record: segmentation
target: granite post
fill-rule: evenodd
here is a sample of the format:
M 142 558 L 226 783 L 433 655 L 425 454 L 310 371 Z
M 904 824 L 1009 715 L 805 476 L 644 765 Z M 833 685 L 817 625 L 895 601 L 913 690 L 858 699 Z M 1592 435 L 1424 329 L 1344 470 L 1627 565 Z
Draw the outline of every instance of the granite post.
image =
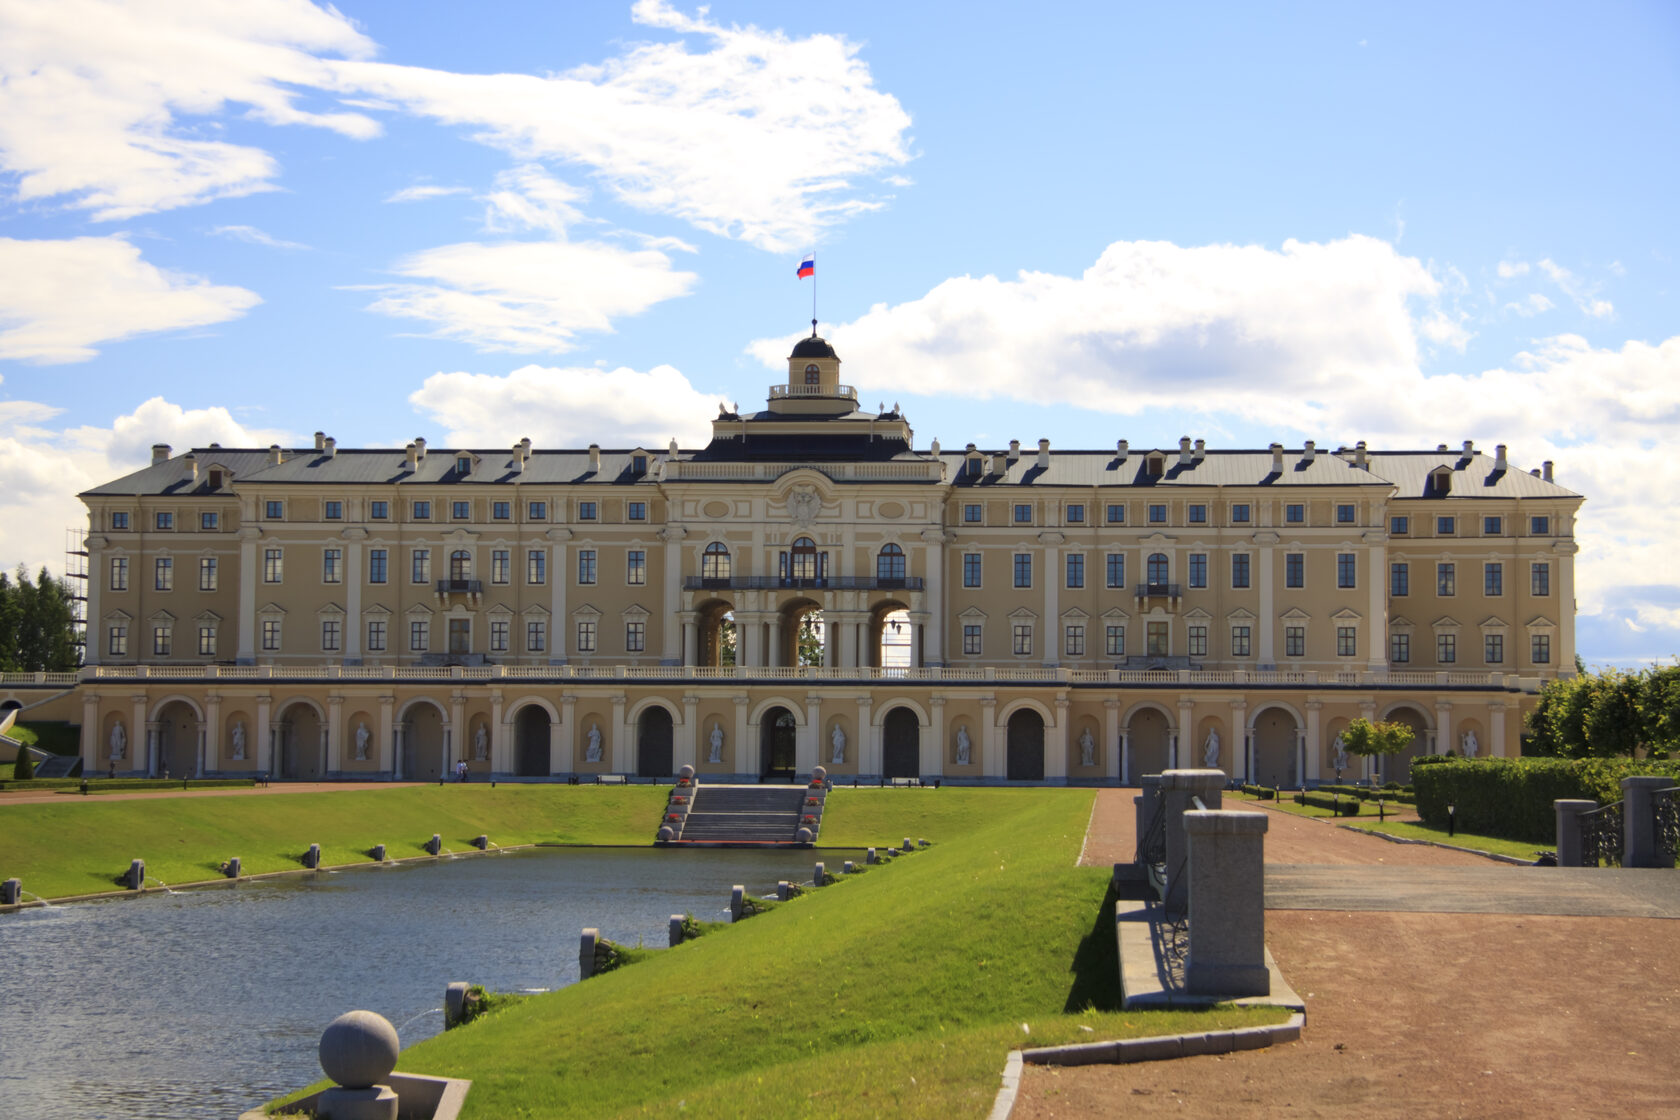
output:
M 1183 818 L 1187 812 L 1196 810 L 1194 799 L 1199 797 L 1207 811 L 1218 811 L 1221 806 L 1221 792 L 1226 780 L 1225 772 L 1215 769 L 1166 770 L 1161 776 L 1161 788 L 1164 795 L 1166 876 L 1165 901 L 1168 914 L 1175 917 L 1183 913 L 1187 903 L 1184 888 L 1178 883 L 1186 868 L 1187 842 Z
M 1597 802 L 1589 799 L 1558 799 L 1553 801 L 1556 818 L 1556 836 L 1558 867 L 1584 867 L 1582 814 L 1594 811 L 1598 808 Z
M 1677 784 L 1674 779 L 1664 776 L 1628 776 L 1622 779 L 1624 836 L 1622 866 L 1626 868 L 1650 868 L 1672 866 L 1674 854 L 1660 851 L 1655 825 L 1655 791 L 1671 787 Z
M 1187 844 L 1187 885 L 1189 924 L 1189 946 L 1186 962 L 1186 990 L 1192 994 L 1238 997 L 1268 995 L 1270 989 L 1264 942 L 1264 837 L 1269 821 L 1265 813 L 1192 809 L 1182 815 L 1182 831 Z

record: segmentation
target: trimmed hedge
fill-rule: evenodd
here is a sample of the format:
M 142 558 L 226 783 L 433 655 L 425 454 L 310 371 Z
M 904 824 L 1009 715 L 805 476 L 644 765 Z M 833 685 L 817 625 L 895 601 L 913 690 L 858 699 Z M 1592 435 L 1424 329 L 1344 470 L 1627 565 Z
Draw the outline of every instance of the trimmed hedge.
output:
M 1660 775 L 1674 778 L 1680 786 L 1680 763 L 1621 758 L 1607 759 L 1509 758 L 1465 759 L 1441 756 L 1414 760 L 1412 774 L 1420 820 L 1428 826 L 1446 828 L 1448 803 L 1456 806 L 1456 826 L 1464 831 L 1547 845 L 1556 844 L 1555 799 L 1591 799 L 1602 805 L 1621 800 L 1620 779 L 1636 775 Z
M 162 792 L 182 789 L 182 781 L 145 778 L 88 778 L 90 793 L 147 791 Z M 0 789 L 46 792 L 80 791 L 82 778 L 36 778 L 21 782 L 15 779 L 0 779 Z M 186 789 L 251 788 L 256 784 L 253 779 L 188 779 Z
M 1415 794 L 1410 790 L 1394 786 L 1376 787 L 1328 784 L 1316 787 L 1317 792 L 1334 793 L 1356 797 L 1362 801 L 1374 801 L 1379 797 L 1390 803 L 1411 805 L 1416 803 Z
M 1277 792 L 1275 788 L 1244 783 L 1241 787 L 1242 792 L 1261 800 L 1277 800 Z
M 1316 792 L 1298 793 L 1295 798 L 1298 804 L 1336 811 L 1343 816 L 1358 816 L 1364 804 L 1356 798 Z

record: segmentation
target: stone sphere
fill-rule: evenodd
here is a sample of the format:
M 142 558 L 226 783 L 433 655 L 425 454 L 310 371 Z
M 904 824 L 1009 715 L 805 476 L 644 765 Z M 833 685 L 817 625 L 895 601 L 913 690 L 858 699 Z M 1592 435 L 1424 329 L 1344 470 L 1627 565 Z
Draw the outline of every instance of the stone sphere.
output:
M 660 827 L 656 838 L 662 841 L 669 841 L 674 839 L 675 834 L 673 829 L 668 825 Z
M 809 843 L 813 839 L 811 829 L 802 826 L 797 833 L 797 842 L 804 843 Z
M 827 772 L 824 766 L 818 765 L 813 768 L 812 775 L 812 780 L 820 782 L 826 779 Z
M 695 768 L 691 765 L 686 764 L 679 769 L 678 776 L 681 778 L 692 779 L 695 775 Z
M 398 1060 L 400 1045 L 397 1031 L 387 1019 L 373 1011 L 353 1010 L 334 1019 L 324 1031 L 319 1044 L 319 1056 L 322 1069 L 331 1080 L 346 1088 L 362 1089 L 371 1087 L 389 1075 Z

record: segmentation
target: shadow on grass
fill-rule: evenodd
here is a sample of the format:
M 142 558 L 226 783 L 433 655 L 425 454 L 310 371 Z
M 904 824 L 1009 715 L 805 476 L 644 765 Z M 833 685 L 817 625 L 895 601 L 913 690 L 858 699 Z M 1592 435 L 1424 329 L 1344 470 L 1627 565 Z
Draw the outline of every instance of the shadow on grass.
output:
M 1111 879 L 1089 932 L 1079 941 L 1070 968 L 1073 978 L 1064 1006 L 1064 1012 L 1075 1013 L 1089 1009 L 1101 1011 L 1118 1011 L 1122 1009 L 1119 956 L 1114 914 L 1119 896 Z

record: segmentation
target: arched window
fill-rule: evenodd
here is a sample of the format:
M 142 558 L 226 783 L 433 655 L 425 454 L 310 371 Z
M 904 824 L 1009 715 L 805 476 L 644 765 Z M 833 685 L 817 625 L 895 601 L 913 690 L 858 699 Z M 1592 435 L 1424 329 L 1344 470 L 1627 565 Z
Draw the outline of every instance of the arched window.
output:
M 1160 553 L 1154 553 L 1149 556 L 1147 562 L 1147 582 L 1152 585 L 1163 585 L 1167 583 L 1169 578 L 1169 568 L 1167 555 Z
M 721 542 L 712 542 L 706 546 L 702 559 L 702 579 L 731 579 L 732 567 L 731 555 L 726 545 Z
M 882 547 L 877 556 L 877 579 L 883 581 L 904 581 L 906 573 L 906 561 L 904 552 L 900 546 L 894 543 L 888 543 Z
M 456 550 L 450 554 L 450 580 L 463 580 L 471 579 L 471 553 L 467 550 Z
M 808 537 L 800 537 L 794 541 L 791 551 L 789 577 L 796 580 L 810 580 L 818 578 L 818 569 L 817 548 L 814 540 Z
M 820 372 L 819 367 L 815 364 L 810 364 L 805 367 L 804 374 L 804 383 L 808 386 L 817 386 L 820 382 Z

